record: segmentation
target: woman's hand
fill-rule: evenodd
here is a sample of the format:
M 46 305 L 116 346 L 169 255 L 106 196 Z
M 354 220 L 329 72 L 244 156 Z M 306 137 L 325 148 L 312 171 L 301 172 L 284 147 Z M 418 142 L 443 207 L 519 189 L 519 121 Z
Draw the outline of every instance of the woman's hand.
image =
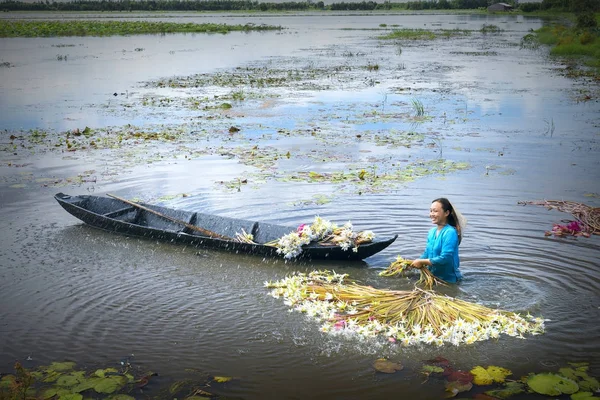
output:
M 427 266 L 431 264 L 430 263 L 428 259 L 416 259 L 411 263 L 410 267 L 419 269 Z

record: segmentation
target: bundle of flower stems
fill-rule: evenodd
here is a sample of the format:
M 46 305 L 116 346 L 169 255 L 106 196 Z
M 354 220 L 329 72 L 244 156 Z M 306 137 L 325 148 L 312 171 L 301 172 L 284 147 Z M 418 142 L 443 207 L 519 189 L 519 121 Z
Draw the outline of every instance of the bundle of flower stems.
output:
M 494 338 L 498 338 L 502 334 L 523 338 L 524 333 L 539 334 L 544 332 L 544 320 L 540 318 L 524 317 L 512 312 L 491 309 L 485 306 L 438 294 L 430 290 L 425 290 L 417 287 L 413 290 L 397 290 L 379 289 L 349 281 L 346 275 L 325 270 L 312 272 L 308 274 L 298 273 L 276 282 L 266 282 L 265 286 L 272 289 L 270 293 L 275 298 L 284 298 L 285 304 L 323 322 L 320 330 L 333 334 L 350 333 L 373 337 L 382 335 L 392 342 L 398 341 L 405 345 L 423 343 L 441 345 L 447 342 L 456 345 Z
M 413 260 L 408 260 L 398 256 L 396 260 L 390 264 L 386 270 L 382 271 L 379 275 L 388 277 L 400 275 L 405 275 L 411 268 L 410 266 Z M 420 275 L 420 279 L 416 282 L 416 286 L 420 286 L 427 290 L 432 290 L 434 285 L 446 285 L 446 282 L 438 278 L 426 267 L 418 268 Z

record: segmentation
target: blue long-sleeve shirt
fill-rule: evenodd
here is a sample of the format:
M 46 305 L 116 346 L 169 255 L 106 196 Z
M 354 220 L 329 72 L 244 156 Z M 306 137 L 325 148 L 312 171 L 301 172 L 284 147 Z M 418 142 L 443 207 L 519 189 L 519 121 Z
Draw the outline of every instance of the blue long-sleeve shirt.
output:
M 462 279 L 462 275 L 459 270 L 460 263 L 459 258 L 459 253 L 458 249 L 459 243 L 458 235 L 456 229 L 450 225 L 445 225 L 437 234 L 437 227 L 432 228 L 428 233 L 426 249 L 420 258 L 430 260 L 432 265 L 428 267 L 435 276 L 448 282 L 454 283 Z

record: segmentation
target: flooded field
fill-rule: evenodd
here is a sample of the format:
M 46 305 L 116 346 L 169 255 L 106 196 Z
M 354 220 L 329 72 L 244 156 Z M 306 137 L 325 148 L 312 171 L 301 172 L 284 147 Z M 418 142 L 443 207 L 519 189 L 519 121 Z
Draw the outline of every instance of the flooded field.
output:
M 547 49 L 527 47 L 520 39 L 547 21 L 514 15 L 370 14 L 168 14 L 77 14 L 77 18 L 152 19 L 171 21 L 281 25 L 284 30 L 216 35 L 197 34 L 0 39 L 0 235 L 0 373 L 10 372 L 17 359 L 27 368 L 67 360 L 89 368 L 117 366 L 125 359 L 137 370 L 158 373 L 147 386 L 130 394 L 137 398 L 172 398 L 164 391 L 177 381 L 209 375 L 234 377 L 232 381 L 211 388 L 221 396 L 249 399 L 445 398 L 443 379 L 423 379 L 422 362 L 441 356 L 461 369 L 492 365 L 509 368 L 517 378 L 530 372 L 553 371 L 569 362 L 590 362 L 590 375 L 600 377 L 600 286 L 599 237 L 557 238 L 543 233 L 572 215 L 519 201 L 566 200 L 600 207 L 600 95 L 598 83 L 564 78 L 565 67 L 547 58 Z M 331 269 L 378 288 L 411 289 L 409 280 L 378 276 L 398 255 L 411 259 L 421 255 L 430 223 L 428 216 L 430 201 L 447 196 L 469 221 L 460 250 L 464 281 L 442 292 L 491 307 L 547 318 L 545 334 L 538 336 L 508 337 L 462 346 L 405 346 L 382 339 L 332 336 L 320 331 L 320 324 L 269 296 L 264 283 L 300 271 Z M 370 229 L 380 236 L 399 234 L 397 241 L 379 254 L 357 263 L 288 262 L 119 236 L 87 227 L 61 209 L 52 196 L 57 193 L 102 195 L 107 193 L 177 208 L 285 224 L 292 229 L 319 216 L 341 224 L 350 220 L 357 229 Z M 404 369 L 393 374 L 377 373 L 371 365 L 381 356 L 404 364 Z M 390 37 L 395 30 L 426 29 L 433 37 Z M 75 18 L 74 15 L 26 14 L 27 18 Z M 18 18 L 17 13 L 4 13 L 0 18 Z

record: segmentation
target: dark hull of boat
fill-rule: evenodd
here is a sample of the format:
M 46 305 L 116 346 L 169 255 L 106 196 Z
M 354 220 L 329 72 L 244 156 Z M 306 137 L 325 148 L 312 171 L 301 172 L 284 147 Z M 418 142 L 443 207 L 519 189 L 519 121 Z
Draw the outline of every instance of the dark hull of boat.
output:
M 238 242 L 234 240 L 216 238 L 205 235 L 189 226 L 197 226 L 227 237 L 233 237 L 242 230 L 253 235 L 256 242 L 265 243 L 279 238 L 291 232 L 295 228 L 285 226 L 175 209 L 138 203 L 142 206 L 176 220 L 175 222 L 145 210 L 127 204 L 117 199 L 90 195 L 72 196 L 59 193 L 54 197 L 64 209 L 72 215 L 91 226 L 120 234 L 148 238 L 168 242 L 188 244 L 193 246 L 220 249 L 235 252 L 271 257 L 284 258 L 273 246 Z M 338 246 L 315 244 L 304 246 L 299 258 L 305 259 L 334 260 L 361 260 L 380 252 L 396 240 L 397 235 L 385 240 L 378 240 L 358 246 L 358 251 L 344 250 Z M 187 226 L 179 221 L 186 222 Z

